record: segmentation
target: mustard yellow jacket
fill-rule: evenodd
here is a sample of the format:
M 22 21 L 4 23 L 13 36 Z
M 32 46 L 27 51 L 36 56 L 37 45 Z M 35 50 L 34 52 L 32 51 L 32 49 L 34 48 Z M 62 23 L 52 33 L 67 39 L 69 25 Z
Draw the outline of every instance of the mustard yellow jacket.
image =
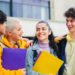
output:
M 12 70 L 12 71 L 4 69 L 1 64 L 1 60 L 2 52 L 2 46 L 0 44 L 0 75 L 22 75 L 21 69 L 17 70 Z M 4 47 L 15 48 L 16 48 L 16 46 L 12 47 L 8 41 L 6 37 L 7 36 L 2 36 L 2 40 L 1 38 L 0 42 L 6 46 Z M 20 46 L 20 48 L 27 48 L 27 41 L 23 40 L 19 40 L 18 42 Z

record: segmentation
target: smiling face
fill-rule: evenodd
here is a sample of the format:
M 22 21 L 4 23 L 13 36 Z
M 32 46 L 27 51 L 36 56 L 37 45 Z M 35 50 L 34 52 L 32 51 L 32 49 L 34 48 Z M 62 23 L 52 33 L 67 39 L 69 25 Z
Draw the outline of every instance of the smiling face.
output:
M 20 24 L 17 24 L 17 26 L 16 24 L 12 33 L 13 38 L 16 40 L 17 40 L 21 39 L 22 35 L 23 32 Z
M 49 30 L 47 25 L 44 23 L 39 23 L 41 24 L 37 24 L 36 27 L 36 36 L 39 41 L 44 42 L 48 42 L 48 37 L 51 33 L 51 30 Z
M 10 38 L 11 37 L 12 40 L 15 41 L 16 41 L 22 38 L 22 35 L 23 31 L 20 24 L 18 22 L 15 26 L 14 24 L 14 28 L 11 32 L 10 30 L 8 34 Z
M 75 19 L 74 19 L 70 17 L 69 16 L 66 20 L 66 24 L 70 33 L 75 33 Z

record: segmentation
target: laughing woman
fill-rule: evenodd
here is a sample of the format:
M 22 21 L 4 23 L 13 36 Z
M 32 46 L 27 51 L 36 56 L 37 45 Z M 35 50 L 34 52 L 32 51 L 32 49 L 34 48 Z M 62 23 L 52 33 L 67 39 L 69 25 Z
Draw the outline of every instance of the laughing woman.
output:
M 57 56 L 58 50 L 58 48 L 55 42 L 54 41 L 54 37 L 52 33 L 52 31 L 48 23 L 44 21 L 41 21 L 37 23 L 36 28 L 36 35 L 34 39 L 34 45 L 27 50 L 27 56 L 26 61 L 27 75 L 42 75 L 38 73 L 33 71 L 32 70 L 33 65 L 40 51 L 45 50 L 51 54 L 55 55 L 56 56 Z M 47 75 L 49 74 L 44 74 Z

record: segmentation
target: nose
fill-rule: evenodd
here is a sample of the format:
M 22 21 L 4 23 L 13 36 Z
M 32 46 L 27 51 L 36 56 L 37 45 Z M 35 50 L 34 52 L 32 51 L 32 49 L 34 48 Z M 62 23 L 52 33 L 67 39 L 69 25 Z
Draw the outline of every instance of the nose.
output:
M 41 34 L 42 30 L 41 28 L 39 32 L 40 32 Z

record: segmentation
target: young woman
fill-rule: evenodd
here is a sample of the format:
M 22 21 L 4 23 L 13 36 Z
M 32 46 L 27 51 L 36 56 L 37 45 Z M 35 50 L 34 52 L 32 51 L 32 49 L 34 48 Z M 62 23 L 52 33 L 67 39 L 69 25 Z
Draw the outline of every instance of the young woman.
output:
M 34 45 L 27 50 L 27 56 L 26 61 L 27 75 L 42 75 L 38 73 L 33 71 L 32 70 L 33 65 L 40 51 L 45 50 L 50 53 L 56 56 L 57 56 L 58 52 L 58 48 L 55 42 L 54 41 L 54 37 L 51 29 L 48 23 L 44 21 L 41 21 L 37 23 L 36 28 L 36 35 L 34 39 Z M 47 75 L 46 73 L 45 75 Z

